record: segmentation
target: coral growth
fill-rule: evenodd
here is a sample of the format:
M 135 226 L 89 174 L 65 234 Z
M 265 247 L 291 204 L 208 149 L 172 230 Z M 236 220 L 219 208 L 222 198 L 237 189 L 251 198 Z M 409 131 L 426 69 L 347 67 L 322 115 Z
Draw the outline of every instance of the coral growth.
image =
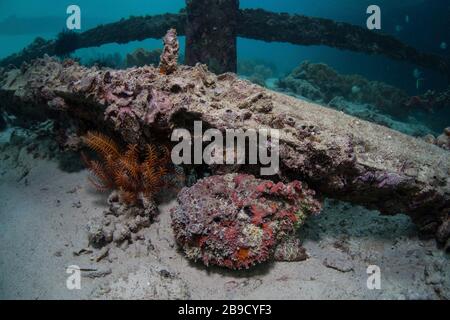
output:
M 128 145 L 125 152 L 121 152 L 116 143 L 111 139 L 100 133 L 89 132 L 84 139 L 87 146 L 101 156 L 102 162 L 95 160 L 87 160 L 87 163 L 94 177 L 89 177 L 92 183 L 99 191 L 116 190 L 120 201 L 130 205 L 135 205 L 144 199 L 148 199 L 152 200 L 157 192 L 164 186 L 164 177 L 168 174 L 169 153 L 167 149 L 160 156 L 154 146 L 147 144 L 145 157 L 144 161 L 140 162 L 140 155 L 138 146 L 136 144 Z
M 200 260 L 206 265 L 216 265 L 234 269 L 248 268 L 271 258 L 276 258 L 280 260 L 300 260 L 305 258 L 305 254 L 294 234 L 309 215 L 319 213 L 321 206 L 313 197 L 315 193 L 296 180 L 288 184 L 257 179 L 253 176 L 244 174 L 229 174 L 221 176 L 212 176 L 201 180 L 191 187 L 183 189 L 178 196 L 178 206 L 171 211 L 172 225 L 177 241 L 188 258 L 194 260 Z
M 175 71 L 177 67 L 179 50 L 179 45 L 177 37 L 177 33 L 175 29 L 170 29 L 165 36 L 163 40 L 164 44 L 164 48 L 162 53 L 160 59 L 159 69 L 162 74 L 170 74 Z
M 278 90 L 294 95 L 303 97 L 365 120 L 377 123 L 413 136 L 419 137 L 430 133 L 434 134 L 444 126 L 449 114 L 448 108 L 450 101 L 450 88 L 443 92 L 429 91 L 421 96 L 409 97 L 407 93 L 393 86 L 377 81 L 371 81 L 359 75 L 341 75 L 325 64 L 316 64 L 305 61 L 287 76 L 276 83 Z
M 408 95 L 402 91 L 396 88 L 380 82 L 370 81 L 358 75 L 341 75 L 325 64 L 316 64 L 306 61 L 296 68 L 286 77 L 279 80 L 278 85 L 281 89 L 287 90 L 303 96 L 314 101 L 327 104 L 334 98 L 338 96 L 342 97 L 346 100 L 356 103 L 365 103 L 373 105 L 380 110 L 392 114 L 396 112 L 401 112 L 401 108 L 408 99 Z

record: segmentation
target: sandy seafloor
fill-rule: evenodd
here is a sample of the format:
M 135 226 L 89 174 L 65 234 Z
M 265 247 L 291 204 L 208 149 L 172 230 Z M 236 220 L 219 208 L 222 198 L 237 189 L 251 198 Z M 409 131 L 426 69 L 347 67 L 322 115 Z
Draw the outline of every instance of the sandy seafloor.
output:
M 44 160 L 26 148 L 4 147 L 13 129 L 0 133 L 0 299 L 226 299 L 448 299 L 450 295 L 450 257 L 437 248 L 433 240 L 420 240 L 413 224 L 404 216 L 384 217 L 358 206 L 327 200 L 321 215 L 310 219 L 299 232 L 310 258 L 302 262 L 280 262 L 264 264 L 247 271 L 231 271 L 190 262 L 177 250 L 171 228 L 169 210 L 175 203 L 174 199 L 161 205 L 159 219 L 146 232 L 151 242 L 137 242 L 124 247 L 111 249 L 106 257 L 98 262 L 93 259 L 99 255 L 98 251 L 83 253 L 82 249 L 88 246 L 86 226 L 92 215 L 106 209 L 106 196 L 96 192 L 87 184 L 87 170 L 71 173 L 62 171 L 56 160 Z M 94 271 L 82 271 L 81 290 L 68 290 L 66 286 L 66 269 L 70 264 Z M 378 265 L 381 270 L 381 290 L 369 290 L 366 285 L 367 277 L 366 270 L 369 265 Z

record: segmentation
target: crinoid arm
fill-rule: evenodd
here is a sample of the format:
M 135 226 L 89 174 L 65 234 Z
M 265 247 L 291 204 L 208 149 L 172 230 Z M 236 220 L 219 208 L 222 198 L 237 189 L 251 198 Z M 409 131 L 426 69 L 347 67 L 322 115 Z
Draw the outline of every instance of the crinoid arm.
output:
M 116 143 L 112 139 L 101 133 L 97 132 L 88 132 L 86 136 L 84 137 L 84 141 L 88 147 L 99 154 L 105 161 L 109 157 L 116 158 L 120 158 L 120 152 L 118 147 Z
M 97 190 L 104 191 L 110 189 L 119 191 L 123 202 L 129 204 L 135 204 L 141 194 L 150 199 L 152 199 L 155 195 L 164 186 L 165 178 L 169 171 L 167 166 L 170 160 L 170 153 L 168 147 L 161 147 L 161 150 L 150 144 L 146 144 L 144 160 L 141 162 L 139 146 L 136 144 L 129 144 L 123 153 L 118 146 L 113 140 L 101 133 L 89 132 L 84 139 L 87 146 L 100 155 L 102 161 L 90 161 L 83 155 L 84 161 L 91 172 L 93 177 L 88 178 Z
M 132 179 L 136 181 L 139 180 L 140 171 L 139 164 L 139 150 L 137 145 L 136 144 L 132 144 L 127 147 L 127 149 L 125 153 L 118 161 L 121 166 L 123 171 Z
M 142 176 L 143 190 L 146 197 L 152 198 L 154 195 L 159 189 L 159 188 L 161 177 L 159 173 L 157 168 L 146 162 L 142 164 Z
M 113 189 L 114 185 L 114 182 L 112 181 L 110 176 L 105 168 L 99 161 L 98 161 L 93 160 L 89 161 L 89 170 L 91 174 L 91 176 L 87 178 L 97 190 L 104 192 L 108 190 Z
M 144 161 L 141 165 L 143 187 L 143 191 L 146 196 L 152 198 L 164 185 L 164 178 L 169 172 L 167 165 L 169 160 L 168 156 L 168 148 L 164 149 L 162 155 L 158 154 L 157 149 L 155 146 L 149 144 L 147 147 L 147 152 L 146 157 Z
M 153 165 L 157 163 L 158 161 L 158 154 L 157 149 L 154 145 L 150 144 L 147 144 L 146 147 L 146 151 L 144 164 Z

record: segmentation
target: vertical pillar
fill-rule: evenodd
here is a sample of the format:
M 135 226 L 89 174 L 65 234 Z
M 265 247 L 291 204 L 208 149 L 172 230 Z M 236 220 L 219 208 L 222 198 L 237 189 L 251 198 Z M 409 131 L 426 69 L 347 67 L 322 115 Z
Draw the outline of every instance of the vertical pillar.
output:
M 237 68 L 237 51 L 236 47 L 237 39 L 237 25 L 239 5 L 239 0 L 186 0 L 187 17 L 186 36 L 186 59 L 185 63 L 188 65 L 194 65 L 198 62 L 207 64 L 210 70 L 216 73 L 232 72 L 236 72 Z

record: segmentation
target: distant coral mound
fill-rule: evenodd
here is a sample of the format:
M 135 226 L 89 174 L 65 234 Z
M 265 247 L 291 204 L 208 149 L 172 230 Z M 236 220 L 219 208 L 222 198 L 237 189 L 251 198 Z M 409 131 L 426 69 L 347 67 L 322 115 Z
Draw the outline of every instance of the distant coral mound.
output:
M 292 95 L 299 96 L 368 121 L 383 125 L 409 135 L 418 137 L 436 133 L 437 128 L 442 127 L 442 120 L 438 121 L 431 111 L 439 111 L 445 119 L 445 108 L 441 108 L 448 99 L 448 94 L 430 92 L 420 97 L 410 97 L 402 90 L 382 82 L 371 81 L 359 75 L 341 75 L 325 64 L 319 63 L 317 64 L 305 61 L 288 75 L 274 84 L 275 89 Z
M 317 102 L 327 104 L 333 99 L 338 96 L 342 97 L 346 100 L 356 103 L 364 103 L 373 105 L 377 108 L 390 114 L 401 113 L 401 108 L 409 98 L 407 94 L 399 89 L 381 82 L 374 81 L 370 81 L 359 75 L 340 75 L 333 69 L 325 64 L 320 63 L 316 64 L 306 61 L 293 70 L 289 75 L 284 78 L 279 80 L 277 86 Z

